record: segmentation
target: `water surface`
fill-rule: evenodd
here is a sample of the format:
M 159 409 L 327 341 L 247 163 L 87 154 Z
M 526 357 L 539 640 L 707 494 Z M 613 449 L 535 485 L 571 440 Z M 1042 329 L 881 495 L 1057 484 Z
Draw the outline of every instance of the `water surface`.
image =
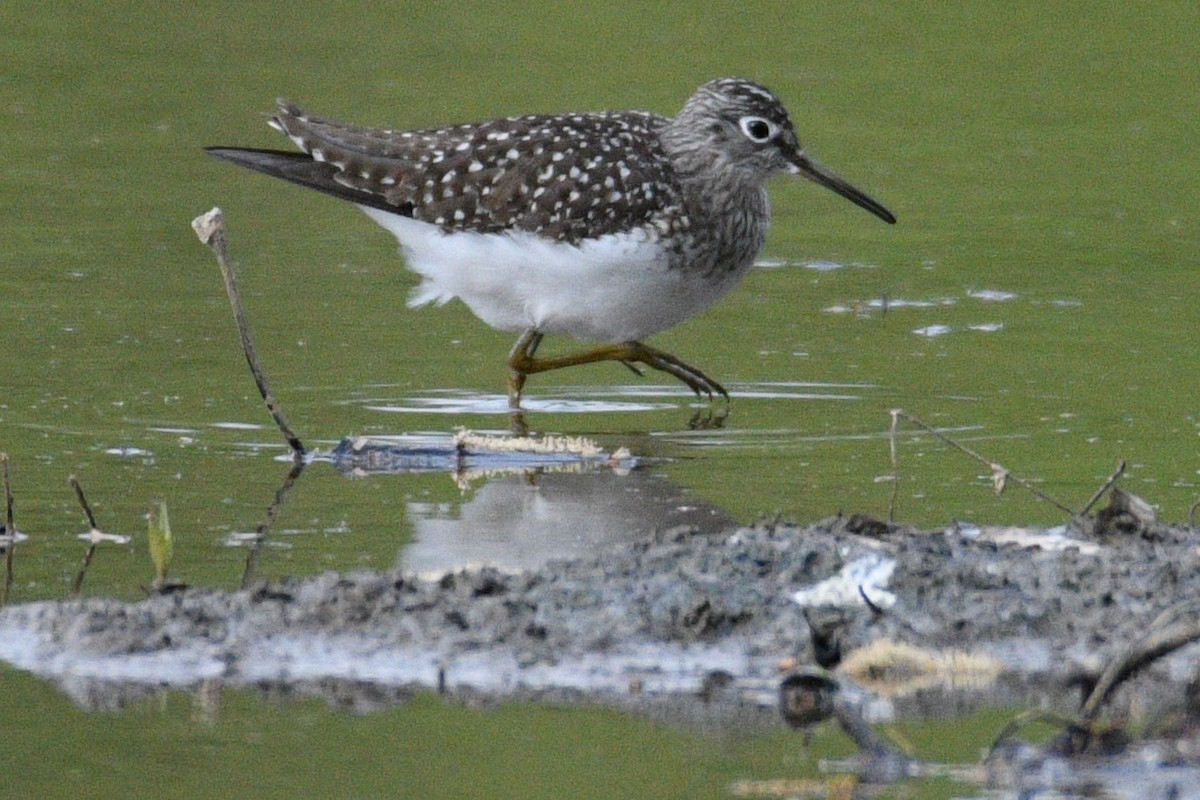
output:
M 511 342 L 456 305 L 413 312 L 403 302 L 415 279 L 402 269 L 389 236 L 351 208 L 206 159 L 201 145 L 284 146 L 263 120 L 277 94 L 327 115 L 403 128 L 522 112 L 638 107 L 672 114 L 697 84 L 724 73 L 756 77 L 784 96 L 808 150 L 894 209 L 901 222 L 892 228 L 812 185 L 780 180 L 771 190 L 776 221 L 762 267 L 721 305 L 653 341 L 722 381 L 735 396 L 721 427 L 690 427 L 702 405 L 655 374 L 639 381 L 618 365 L 599 365 L 531 378 L 528 421 L 534 431 L 589 435 L 606 448 L 628 447 L 645 465 L 650 509 L 703 508 L 740 523 L 776 513 L 805 522 L 844 511 L 887 515 L 892 499 L 889 410 L 901 407 L 1078 509 L 1122 458 L 1130 464 L 1124 485 L 1180 520 L 1198 496 L 1200 419 L 1195 398 L 1200 190 L 1194 6 L 1184 3 L 977 6 L 740 4 L 735 7 L 524 6 L 522 13 L 474 2 L 448 8 L 335 3 L 319 11 L 283 14 L 270 4 L 197 3 L 181 8 L 126 1 L 61 10 L 19 2 L 1 9 L 0 113 L 8 134 L 0 203 L 6 223 L 0 270 L 5 325 L 0 370 L 0 449 L 10 455 L 18 528 L 30 536 L 18 552 L 14 601 L 63 596 L 82 560 L 84 521 L 66 479 L 78 475 L 103 529 L 134 536 L 130 545 L 101 548 L 83 590 L 134 599 L 151 580 L 143 517 L 151 500 L 166 500 L 177 537 L 176 576 L 197 584 L 236 587 L 253 533 L 287 471 L 282 448 L 246 373 L 216 267 L 188 223 L 216 203 L 224 207 L 260 354 L 293 425 L 308 442 L 329 449 L 345 436 L 505 429 L 503 362 Z M 329 468 L 311 468 L 294 490 L 258 567 L 265 576 L 391 566 L 436 538 L 453 536 L 506 483 L 483 481 L 464 490 L 444 473 L 348 478 Z M 723 796 L 729 776 L 812 770 L 814 761 L 790 738 L 729 751 L 683 734 L 601 714 L 513 710 L 534 754 L 564 729 L 576 737 L 573 779 L 606 797 L 635 761 L 600 744 L 636 729 L 642 747 L 671 755 L 656 773 L 694 775 L 683 782 L 638 782 L 642 796 Z M 992 493 L 990 471 L 916 429 L 901 429 L 896 517 L 919 525 L 966 521 L 1057 525 L 1064 514 L 1024 492 Z M 174 700 L 118 716 L 123 737 L 148 715 L 175 733 L 178 774 L 211 773 L 199 763 L 227 763 L 254 732 L 224 703 L 216 736 L 197 731 Z M 293 727 L 338 724 L 377 738 L 438 741 L 411 760 L 454 746 L 438 737 L 443 712 L 429 703 L 402 717 L 327 720 L 328 711 L 272 706 Z M 111 724 L 55 704 L 53 714 L 23 714 L 24 741 L 86 755 Z M 554 784 L 558 759 L 531 756 L 526 797 Z M 511 767 L 500 752 L 465 779 L 474 789 Z M 510 719 L 455 710 L 456 726 L 483 731 Z M 372 793 L 364 763 L 348 752 L 330 757 Z M 48 701 L 39 685 L 5 674 L 31 709 Z M 144 760 L 127 748 L 112 757 L 133 786 Z M 496 512 L 527 534 L 542 529 L 511 504 Z M 47 764 L 50 776 L 79 776 L 78 764 Z M 608 527 L 625 536 L 633 517 L 621 511 Z M 625 490 L 619 475 L 598 490 L 609 499 Z M 411 784 L 436 797 L 428 771 Z M 596 515 L 615 513 L 607 500 L 588 507 Z M 275 794 L 297 789 L 280 776 Z

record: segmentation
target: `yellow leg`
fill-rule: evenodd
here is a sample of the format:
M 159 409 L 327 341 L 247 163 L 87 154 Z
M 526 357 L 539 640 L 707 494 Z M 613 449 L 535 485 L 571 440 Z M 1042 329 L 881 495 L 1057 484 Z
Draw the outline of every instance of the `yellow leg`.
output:
M 508 391 L 509 408 L 516 409 L 520 408 L 520 396 L 527 377 L 532 371 L 521 368 L 534 360 L 534 355 L 544 335 L 531 328 L 522 333 L 512 349 L 508 361 L 509 368 Z
M 519 407 L 521 391 L 528 375 L 573 366 L 604 361 L 617 361 L 638 372 L 634 364 L 640 364 L 672 375 L 690 388 L 698 396 L 706 395 L 711 399 L 716 393 L 728 399 L 728 392 L 717 382 L 698 369 L 689 365 L 670 354 L 636 341 L 600 346 L 574 354 L 545 358 L 536 358 L 535 353 L 544 335 L 530 328 L 524 332 L 513 347 L 508 362 L 510 372 L 508 385 L 509 405 L 513 408 Z

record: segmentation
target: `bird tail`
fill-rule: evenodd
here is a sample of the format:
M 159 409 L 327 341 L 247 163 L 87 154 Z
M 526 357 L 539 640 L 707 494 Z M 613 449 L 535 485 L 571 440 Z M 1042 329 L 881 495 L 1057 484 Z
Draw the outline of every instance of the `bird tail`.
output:
M 369 206 L 404 216 L 411 216 L 413 210 L 387 203 L 382 197 L 344 185 L 336 179 L 339 171 L 333 164 L 316 161 L 306 153 L 275 150 L 217 146 L 204 148 L 205 152 L 214 157 L 237 164 L 246 168 L 361 205 Z

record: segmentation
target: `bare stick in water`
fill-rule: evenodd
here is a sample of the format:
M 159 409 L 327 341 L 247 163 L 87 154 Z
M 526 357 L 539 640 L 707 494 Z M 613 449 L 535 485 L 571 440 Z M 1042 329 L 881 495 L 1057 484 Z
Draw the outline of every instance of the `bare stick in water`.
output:
M 14 556 L 16 541 L 16 533 L 13 512 L 14 501 L 9 470 L 9 460 L 6 453 L 0 453 L 0 464 L 2 464 L 6 503 L 5 532 L 9 540 L 6 548 L 5 569 L 5 581 L 2 600 L 1 604 L 6 605 L 9 599 L 14 575 Z
M 899 417 L 922 429 L 938 439 L 988 467 L 992 472 L 994 484 L 998 492 L 1002 491 L 1008 480 L 1012 480 L 1041 499 L 1075 518 L 1075 512 L 1064 504 L 1048 495 L 1026 480 L 1015 475 L 1002 465 L 991 461 L 980 454 L 953 439 L 917 418 L 900 409 L 895 409 L 891 412 L 894 421 Z M 893 426 L 893 448 L 895 428 Z
M 79 594 L 87 571 L 93 559 L 98 546 L 99 540 L 94 534 L 99 531 L 92 511 L 86 499 L 80 483 L 75 475 L 70 475 L 68 480 L 73 489 L 86 518 L 93 536 L 81 566 L 72 584 L 71 591 L 72 597 Z
M 90 528 L 94 530 L 98 529 L 94 515 L 87 501 L 79 481 L 75 475 L 70 475 L 68 480 L 74 491 L 78 501 L 84 513 Z
M 1088 513 L 1092 508 L 1124 473 L 1127 466 L 1126 460 L 1122 459 L 1115 470 L 1103 484 L 1098 489 L 1076 516 L 1081 518 Z
M 0 463 L 3 469 L 3 479 L 5 491 L 6 506 L 5 527 L 6 532 L 11 536 L 15 533 L 13 516 L 14 498 L 12 490 L 9 469 L 9 459 L 7 453 L 0 453 Z
M 255 537 L 248 553 L 244 568 L 241 587 L 245 589 L 251 585 L 256 577 L 258 558 L 265 541 L 293 486 L 305 468 L 307 463 L 303 460 L 296 460 L 277 492 L 273 501 L 269 507 L 263 520 L 258 526 L 255 533 Z
M 220 208 L 214 208 L 193 220 L 192 226 L 202 242 L 211 248 L 215 254 L 222 273 L 226 290 L 234 312 L 243 351 L 257 386 L 270 414 L 292 451 L 293 461 L 300 462 L 307 453 L 303 444 L 290 428 L 261 368 L 243 306 L 234 268 L 228 257 L 225 226 Z

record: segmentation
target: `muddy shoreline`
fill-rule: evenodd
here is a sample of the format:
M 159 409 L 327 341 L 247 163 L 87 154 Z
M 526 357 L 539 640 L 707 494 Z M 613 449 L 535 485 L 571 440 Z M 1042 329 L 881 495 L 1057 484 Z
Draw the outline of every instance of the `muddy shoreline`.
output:
M 56 681 L 84 707 L 112 707 L 165 685 L 185 687 L 214 682 L 287 694 L 318 694 L 339 705 L 366 709 L 403 701 L 412 691 L 434 689 L 479 702 L 517 697 L 600 702 L 681 718 L 777 721 L 778 684 L 786 669 L 829 665 L 828 647 L 837 649 L 837 671 L 863 691 L 865 715 L 880 719 L 957 713 L 981 706 L 1018 703 L 1072 710 L 1108 660 L 1140 637 L 1163 610 L 1200 599 L 1200 532 L 1184 526 L 1137 524 L 1105 512 L 1053 531 L 959 527 L 920 531 L 859 516 L 834 518 L 808 526 L 765 524 L 713 534 L 682 527 L 583 558 L 552 562 L 536 570 L 508 573 L 485 567 L 436 576 L 364 571 L 261 582 L 238 593 L 193 587 L 130 604 L 103 598 L 25 604 L 0 610 L 0 659 Z M 1185 703 L 1200 663 L 1200 648 L 1189 645 L 1152 665 L 1120 689 L 1120 707 L 1150 714 Z M 810 621 L 828 635 L 814 643 Z

